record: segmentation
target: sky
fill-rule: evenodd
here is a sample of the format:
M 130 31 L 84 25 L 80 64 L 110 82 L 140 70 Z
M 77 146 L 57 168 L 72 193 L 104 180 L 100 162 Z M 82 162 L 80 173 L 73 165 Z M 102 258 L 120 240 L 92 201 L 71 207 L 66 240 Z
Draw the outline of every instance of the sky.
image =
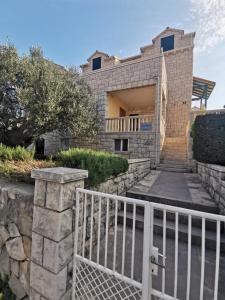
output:
M 209 100 L 208 109 L 224 108 L 225 102 L 225 0 L 102 0 L 0 0 L 0 43 L 11 42 L 16 46 L 21 54 L 27 53 L 31 46 L 40 46 L 43 50 L 46 57 L 64 66 L 78 66 L 86 62 L 86 60 L 96 49 L 119 57 L 125 57 L 138 54 L 140 47 L 151 43 L 153 37 L 157 35 L 168 26 L 185 30 L 185 32 L 196 32 L 194 59 L 194 75 L 211 80 L 216 81 L 216 86 Z

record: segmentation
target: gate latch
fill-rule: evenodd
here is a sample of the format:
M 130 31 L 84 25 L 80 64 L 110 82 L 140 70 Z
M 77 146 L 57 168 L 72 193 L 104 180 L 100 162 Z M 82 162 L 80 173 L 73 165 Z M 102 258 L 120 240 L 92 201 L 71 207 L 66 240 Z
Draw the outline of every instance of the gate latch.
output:
M 159 258 L 160 256 L 163 261 L 164 256 L 158 252 L 158 248 L 154 247 L 153 246 L 152 253 L 150 261 L 151 259 L 151 266 L 152 274 L 156 276 L 158 275 L 158 267 L 165 269 L 165 264 L 161 263 Z

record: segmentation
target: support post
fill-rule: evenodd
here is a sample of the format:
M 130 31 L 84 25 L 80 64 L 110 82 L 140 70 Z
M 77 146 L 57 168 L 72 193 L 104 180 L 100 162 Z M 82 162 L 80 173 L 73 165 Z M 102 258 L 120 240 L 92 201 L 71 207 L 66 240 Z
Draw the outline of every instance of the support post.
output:
M 74 216 L 73 209 L 76 193 L 76 188 L 80 188 L 84 187 L 84 179 L 88 177 L 88 172 L 83 170 L 64 168 L 49 168 L 47 169 L 37 169 L 32 171 L 31 175 L 35 180 L 34 207 L 32 237 L 32 246 L 30 278 L 31 285 L 30 300 L 67 300 L 71 299 L 71 290 L 72 266 L 74 242 Z

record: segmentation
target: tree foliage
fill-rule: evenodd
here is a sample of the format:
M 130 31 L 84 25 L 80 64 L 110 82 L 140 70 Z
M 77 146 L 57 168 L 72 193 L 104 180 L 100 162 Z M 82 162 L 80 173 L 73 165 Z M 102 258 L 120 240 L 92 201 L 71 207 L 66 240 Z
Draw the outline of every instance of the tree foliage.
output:
M 0 45 L 0 142 L 10 146 L 27 146 L 44 133 L 56 130 L 64 134 L 70 134 L 77 137 L 94 135 L 98 129 L 98 119 L 96 103 L 89 87 L 74 68 L 66 69 L 44 58 L 41 48 L 31 48 L 28 55 L 19 56 L 15 47 L 10 44 L 6 45 Z

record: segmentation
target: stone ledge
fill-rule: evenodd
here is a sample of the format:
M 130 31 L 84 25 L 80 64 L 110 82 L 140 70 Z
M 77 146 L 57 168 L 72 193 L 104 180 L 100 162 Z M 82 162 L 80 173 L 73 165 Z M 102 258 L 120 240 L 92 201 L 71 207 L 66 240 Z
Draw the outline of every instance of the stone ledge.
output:
M 128 159 L 128 163 L 131 164 L 133 164 L 145 162 L 150 162 L 152 161 L 148 158 L 141 158 L 139 159 Z
M 225 166 L 220 165 L 210 164 L 198 162 L 198 166 L 199 165 L 206 168 L 220 172 L 225 173 Z
M 44 180 L 53 182 L 64 183 L 80 180 L 88 177 L 88 171 L 86 170 L 67 168 L 62 167 L 58 167 L 56 168 L 52 168 L 36 169 L 32 170 L 31 175 L 32 178 Z

